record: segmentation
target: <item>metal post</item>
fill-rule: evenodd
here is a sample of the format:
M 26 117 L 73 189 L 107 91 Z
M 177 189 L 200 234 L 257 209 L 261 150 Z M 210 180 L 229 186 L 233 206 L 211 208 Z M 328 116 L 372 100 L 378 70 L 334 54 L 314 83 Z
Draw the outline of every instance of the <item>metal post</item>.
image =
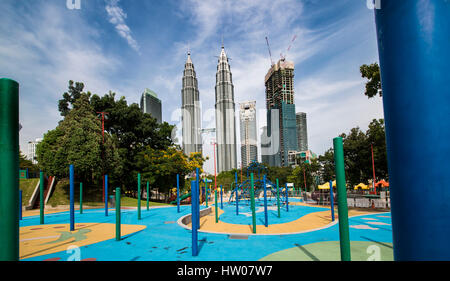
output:
M 215 191 L 215 218 L 217 224 L 218 222 L 218 199 L 217 188 Z
M 450 193 L 447 185 L 450 168 L 449 155 L 450 128 L 448 124 L 450 113 L 450 98 L 448 84 L 449 80 L 448 63 L 450 59 L 450 2 L 445 0 L 425 1 L 403 1 L 385 0 L 375 14 L 383 95 L 390 187 L 394 258 L 398 261 L 426 261 L 450 260 Z M 414 203 L 414 216 L 410 213 Z
M 149 211 L 149 193 L 150 195 L 149 188 L 149 181 L 147 181 L 146 196 L 146 203 L 147 211 Z
M 221 204 L 221 208 L 223 211 L 223 188 L 221 184 L 220 189 L 221 187 L 220 191 L 221 189 L 220 196 Z
M 19 220 L 22 220 L 22 200 L 23 202 L 22 197 L 22 190 L 19 190 Z
M 237 183 L 238 183 L 237 180 L 237 171 L 235 174 L 235 182 L 236 190 L 235 195 L 236 193 L 235 197 L 236 195 L 236 215 L 239 215 L 239 200 L 238 196 L 239 198 L 238 193 L 239 189 Z
M 200 200 L 199 196 L 200 190 L 200 175 L 199 168 L 196 168 L 196 173 L 197 177 L 196 184 L 196 198 L 195 196 L 196 204 L 196 211 L 197 217 L 196 215 L 197 221 L 197 225 L 196 229 L 200 229 L 200 214 L 199 216 L 200 210 Z M 191 200 L 192 202 L 192 199 Z
M 276 179 L 277 191 L 277 204 L 278 216 L 280 219 L 281 215 L 280 204 L 279 187 L 279 181 L 280 180 Z
M 44 174 L 41 170 L 40 175 L 40 196 L 39 194 L 40 202 L 40 223 L 41 225 L 44 224 L 44 185 L 45 181 L 44 176 Z
M 330 197 L 331 213 L 332 220 L 334 223 L 335 218 L 334 211 L 334 198 L 333 185 L 331 179 L 329 183 L 330 185 Z
M 253 233 L 256 233 L 256 220 L 255 203 L 254 184 L 254 176 L 252 172 L 251 174 L 251 205 L 252 215 Z
M 70 231 L 74 231 L 75 229 L 74 207 L 74 166 L 72 165 L 69 166 L 70 184 Z
M 103 176 L 105 177 L 105 216 L 108 216 L 108 175 Z
M 1 78 L 0 81 L 0 212 L 1 216 L 0 221 L 0 239 L 1 243 L 0 252 L 0 261 L 19 261 L 19 216 L 18 212 L 19 194 L 19 131 L 19 84 L 13 80 Z
M 205 195 L 206 207 L 208 207 L 209 192 L 208 189 L 207 178 L 205 178 Z
M 265 227 L 268 227 L 268 217 L 267 200 L 267 192 L 266 179 L 266 175 L 263 176 L 264 193 L 264 205 L 265 221 Z
M 339 223 L 340 243 L 341 261 L 350 261 L 351 259 L 350 243 L 349 228 L 348 216 L 347 195 L 345 173 L 344 155 L 343 144 L 343 139 L 340 137 L 334 139 L 334 154 L 335 166 L 336 180 L 338 196 L 338 205 Z
M 289 198 L 288 191 L 288 187 L 286 182 L 285 186 L 285 190 L 286 194 L 285 195 L 286 207 L 286 211 L 289 212 L 289 207 L 288 196 Z
M 80 182 L 80 214 L 84 213 L 83 212 L 83 184 L 84 183 Z
M 116 198 L 115 202 L 116 212 L 116 241 L 120 241 L 121 239 L 121 190 L 120 188 L 116 188 Z
M 139 172 L 138 174 L 138 199 L 137 206 L 138 216 L 138 220 L 141 220 L 141 176 Z
M 196 200 L 199 196 L 197 193 L 198 191 L 198 182 L 196 181 L 191 181 L 191 221 L 192 243 L 192 256 L 197 256 L 198 254 L 198 236 L 197 215 L 198 199 Z
M 180 213 L 180 194 L 179 179 L 179 174 L 177 174 L 177 212 Z M 191 195 L 192 197 L 192 194 Z

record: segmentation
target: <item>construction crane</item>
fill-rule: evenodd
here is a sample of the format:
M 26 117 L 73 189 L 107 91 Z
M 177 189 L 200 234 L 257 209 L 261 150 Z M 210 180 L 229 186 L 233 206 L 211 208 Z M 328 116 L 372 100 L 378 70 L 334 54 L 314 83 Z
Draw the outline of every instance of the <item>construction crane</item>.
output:
M 271 65 L 272 67 L 274 64 L 271 53 L 269 42 L 267 36 L 265 37 L 267 44 L 270 57 Z
M 280 56 L 283 61 L 287 58 L 286 57 L 287 53 L 289 52 L 292 46 L 292 45 L 296 39 L 297 37 L 297 35 L 294 35 L 293 39 L 292 39 L 288 48 L 287 49 L 286 54 L 283 55 L 281 52 Z

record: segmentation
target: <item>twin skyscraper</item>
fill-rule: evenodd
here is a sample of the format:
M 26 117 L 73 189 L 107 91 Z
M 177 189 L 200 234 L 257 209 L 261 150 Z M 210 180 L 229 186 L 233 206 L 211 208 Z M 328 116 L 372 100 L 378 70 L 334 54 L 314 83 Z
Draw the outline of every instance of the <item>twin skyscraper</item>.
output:
M 216 144 L 215 146 L 217 157 L 217 172 L 227 171 L 237 168 L 237 160 L 236 123 L 235 116 L 234 87 L 232 81 L 232 75 L 228 59 L 223 45 L 218 61 L 216 76 L 215 95 Z M 202 152 L 202 134 L 201 111 L 198 86 L 195 69 L 189 51 L 185 66 L 182 82 L 182 88 L 181 92 L 182 98 L 182 132 L 183 142 L 182 144 L 184 153 L 189 156 L 193 152 Z

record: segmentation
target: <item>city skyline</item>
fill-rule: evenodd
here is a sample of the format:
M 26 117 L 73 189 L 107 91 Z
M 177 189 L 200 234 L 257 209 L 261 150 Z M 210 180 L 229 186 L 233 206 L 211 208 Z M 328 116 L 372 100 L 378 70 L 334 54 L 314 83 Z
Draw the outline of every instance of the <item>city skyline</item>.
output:
M 367 99 L 363 94 L 366 82 L 359 73 L 360 64 L 378 62 L 373 10 L 367 9 L 365 1 L 323 1 L 316 3 L 309 1 L 244 1 L 168 1 L 161 2 L 147 1 L 135 5 L 127 1 L 83 1 L 81 10 L 69 10 L 63 1 L 20 1 L 4 0 L 0 6 L 5 11 L 0 30 L 0 38 L 4 47 L 0 51 L 0 59 L 3 63 L 0 75 L 20 81 L 20 122 L 23 126 L 20 135 L 21 148 L 25 150 L 28 142 L 55 128 L 61 118 L 56 104 L 66 90 L 69 80 L 84 82 L 86 90 L 103 96 L 110 90 L 127 99 L 128 103 L 139 103 L 142 90 L 148 87 L 157 92 L 164 106 L 162 119 L 178 126 L 181 136 L 180 109 L 180 94 L 183 67 L 186 60 L 186 51 L 190 50 L 195 62 L 202 107 L 202 128 L 215 128 L 214 105 L 214 84 L 217 62 L 214 58 L 218 53 L 222 39 L 231 58 L 236 103 L 248 100 L 264 101 L 264 76 L 271 64 L 264 36 L 268 37 L 274 60 L 278 59 L 278 53 L 285 53 L 293 37 L 298 36 L 285 58 L 295 63 L 296 111 L 308 112 L 309 148 L 320 155 L 332 146 L 332 138 L 357 126 L 364 130 L 373 118 L 384 118 L 381 99 Z M 213 151 L 211 143 L 212 135 L 204 135 L 203 152 L 209 158 L 204 167 L 209 173 L 213 172 Z M 258 130 L 265 125 L 264 103 L 257 102 Z M 10 30 L 15 30 L 14 37 L 10 37 Z

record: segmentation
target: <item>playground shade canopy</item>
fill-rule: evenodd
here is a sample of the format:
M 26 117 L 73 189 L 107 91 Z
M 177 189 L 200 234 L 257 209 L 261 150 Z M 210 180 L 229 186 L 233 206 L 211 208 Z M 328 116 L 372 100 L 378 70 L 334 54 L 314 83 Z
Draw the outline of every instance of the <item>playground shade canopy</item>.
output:
M 369 188 L 369 186 L 362 183 L 359 184 L 354 187 L 355 191 L 356 190 L 360 188 L 364 190 L 368 190 Z
M 328 181 L 327 183 L 325 183 L 321 185 L 318 186 L 318 189 L 322 190 L 326 190 L 330 189 L 330 186 Z M 332 185 L 334 186 L 332 187 L 336 187 L 336 181 L 333 181 Z
M 381 185 L 383 187 L 389 187 L 389 183 L 384 180 L 382 180 L 378 182 L 374 185 L 377 187 Z

